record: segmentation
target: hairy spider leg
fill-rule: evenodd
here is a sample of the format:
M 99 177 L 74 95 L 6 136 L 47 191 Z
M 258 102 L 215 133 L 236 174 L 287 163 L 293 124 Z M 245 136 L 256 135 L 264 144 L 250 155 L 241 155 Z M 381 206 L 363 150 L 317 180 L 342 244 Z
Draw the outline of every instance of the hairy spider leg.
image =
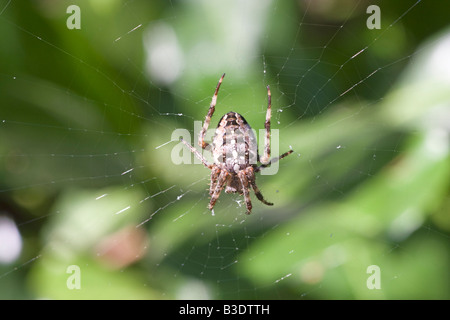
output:
M 225 73 L 224 73 L 219 80 L 219 81 L 216 87 L 215 92 L 212 98 L 208 112 L 205 119 L 205 122 L 200 133 L 198 143 L 203 149 L 205 149 L 210 145 L 204 139 L 210 123 L 212 117 L 215 110 L 215 106 L 217 102 L 217 98 L 219 89 L 225 75 Z
M 267 86 L 268 96 L 268 105 L 266 115 L 265 125 L 264 126 L 266 131 L 265 134 L 264 154 L 260 161 L 263 165 L 268 163 L 270 158 L 271 152 L 270 143 L 271 145 L 270 132 L 271 112 L 271 93 L 270 88 L 271 87 Z
M 271 206 L 274 204 L 273 203 L 266 201 L 263 196 L 256 184 L 255 178 L 254 171 L 253 167 L 250 167 L 246 169 L 246 175 L 253 190 L 258 200 L 259 200 L 263 203 L 269 206 Z
M 246 171 L 242 170 L 238 172 L 238 176 L 242 185 L 242 189 L 244 198 L 246 204 L 246 208 L 247 208 L 246 214 L 250 214 L 251 213 L 252 205 L 248 189 L 249 185 L 248 187 L 249 182 L 245 172 Z
M 259 165 L 261 166 L 256 167 L 254 171 L 257 172 L 258 172 L 274 163 L 275 163 L 280 160 L 292 153 L 293 153 L 293 150 L 289 150 L 289 151 L 284 153 L 278 157 L 271 159 L 268 163 L 264 164 Z
M 225 170 L 220 170 L 220 172 L 213 194 L 211 195 L 211 199 L 208 207 L 210 211 L 211 210 L 212 210 L 224 187 L 228 179 L 229 175 L 229 173 Z
M 184 143 L 197 158 L 202 161 L 203 165 L 210 169 L 214 168 L 213 167 L 213 165 L 212 165 L 192 146 L 182 138 L 180 138 L 180 141 Z
M 271 94 L 270 87 L 268 84 L 267 88 L 268 94 L 268 105 L 266 114 L 265 127 L 266 132 L 265 137 L 265 144 L 264 155 L 259 158 L 261 165 L 255 168 L 255 172 L 258 172 L 267 167 L 271 164 L 276 162 L 287 156 L 293 152 L 293 150 L 286 152 L 280 156 L 276 158 L 270 159 L 271 154 L 271 150 L 270 143 L 271 145 L 270 133 L 271 111 Z M 256 184 L 253 185 L 256 187 Z
M 221 170 L 215 165 L 214 164 L 211 171 L 210 186 L 209 195 L 211 196 L 213 193 L 216 187 L 217 181 L 218 178 Z

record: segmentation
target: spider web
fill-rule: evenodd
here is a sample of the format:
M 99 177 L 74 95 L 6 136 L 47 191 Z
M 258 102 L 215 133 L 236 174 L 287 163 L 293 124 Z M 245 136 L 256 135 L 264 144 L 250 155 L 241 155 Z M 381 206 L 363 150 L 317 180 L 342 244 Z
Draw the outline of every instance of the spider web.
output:
M 68 2 L 23 4 L 15 1 L 0 1 L 0 29 L 3 34 L 0 53 L 5 64 L 0 73 L 1 106 L 0 121 L 1 184 L 0 243 L 2 250 L 0 277 L 1 288 L 1 298 L 118 298 L 218 299 L 222 298 L 245 299 L 399 298 L 421 297 L 448 298 L 448 289 L 437 285 L 434 277 L 427 289 L 404 296 L 404 292 L 371 290 L 366 286 L 367 266 L 381 264 L 383 287 L 416 282 L 426 271 L 406 268 L 415 258 L 439 262 L 432 268 L 438 276 L 447 276 L 448 259 L 439 260 L 448 248 L 448 232 L 436 223 L 449 224 L 444 204 L 434 221 L 412 208 L 393 210 L 385 229 L 359 218 L 371 219 L 369 202 L 360 189 L 379 193 L 378 200 L 389 196 L 390 189 L 376 188 L 377 177 L 407 154 L 411 131 L 420 141 L 420 129 L 408 127 L 394 110 L 389 118 L 379 112 L 392 91 L 419 65 L 420 58 L 441 42 L 440 38 L 429 38 L 448 24 L 439 14 L 427 32 L 417 17 L 436 11 L 427 1 L 375 2 L 381 9 L 381 29 L 369 30 L 366 24 L 368 1 L 327 1 L 249 1 L 242 3 L 211 1 L 175 2 L 112 1 L 108 3 L 80 0 L 81 30 L 69 30 L 66 25 Z M 196 144 L 194 121 L 204 121 L 216 83 L 223 71 L 227 73 L 221 88 L 211 127 L 229 110 L 241 113 L 255 130 L 263 129 L 267 102 L 266 84 L 272 88 L 272 129 L 280 130 L 276 144 L 280 154 L 293 148 L 295 152 L 280 162 L 278 174 L 257 176 L 257 184 L 272 207 L 263 206 L 252 193 L 253 213 L 246 216 L 243 196 L 222 193 L 212 213 L 207 209 L 209 173 L 202 165 L 174 164 L 178 139 L 171 136 L 176 129 L 186 129 Z M 441 116 L 441 130 L 432 131 L 427 144 L 440 160 L 448 154 L 448 125 Z M 79 266 L 82 289 L 69 289 L 67 267 Z M 435 195 L 446 189 L 437 177 Z M 436 121 L 441 113 L 425 112 Z M 426 244 L 433 244 L 434 252 L 428 252 Z M 413 243 L 423 243 L 416 253 Z M 448 172 L 436 159 L 436 167 Z M 348 227 L 354 223 L 359 232 Z

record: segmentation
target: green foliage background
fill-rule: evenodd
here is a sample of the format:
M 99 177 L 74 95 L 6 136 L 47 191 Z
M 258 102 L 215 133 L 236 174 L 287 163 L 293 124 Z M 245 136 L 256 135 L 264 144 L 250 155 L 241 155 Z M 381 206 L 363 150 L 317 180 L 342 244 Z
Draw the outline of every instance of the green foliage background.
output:
M 277 299 L 449 299 L 450 165 L 449 156 L 450 136 L 450 31 L 447 14 L 450 5 L 435 1 L 380 1 L 382 29 L 366 29 L 366 11 L 369 1 L 319 1 L 330 6 L 311 5 L 306 1 L 221 2 L 217 1 L 76 1 L 81 9 L 81 30 L 66 29 L 68 1 L 0 1 L 0 34 L 0 212 L 16 221 L 24 244 L 19 260 L 0 266 L 0 297 L 4 299 L 30 298 L 83 299 L 271 298 Z M 257 182 L 274 207 L 264 207 L 256 202 L 253 215 L 246 217 L 232 196 L 222 195 L 213 218 L 206 208 L 208 171 L 199 166 L 177 166 L 170 162 L 172 144 L 156 148 L 168 142 L 175 128 L 193 129 L 193 120 L 203 120 L 216 82 L 223 71 L 227 73 L 218 102 L 216 118 L 232 107 L 245 116 L 250 124 L 262 129 L 266 99 L 265 85 L 271 84 L 274 108 L 273 128 L 280 129 L 280 153 L 292 146 L 296 153 L 283 160 L 276 176 L 260 176 Z M 147 30 L 160 22 L 172 27 L 186 61 L 175 83 L 160 83 L 146 72 L 145 38 Z M 103 259 L 98 245 L 124 228 L 145 238 L 145 255 L 130 265 L 113 267 L 110 260 Z M 79 265 L 82 271 L 82 290 L 67 290 L 68 265 Z M 369 265 L 380 266 L 382 289 L 369 291 L 366 284 Z M 255 28 L 254 38 L 246 38 L 242 28 Z M 113 237 L 118 245 L 127 242 Z

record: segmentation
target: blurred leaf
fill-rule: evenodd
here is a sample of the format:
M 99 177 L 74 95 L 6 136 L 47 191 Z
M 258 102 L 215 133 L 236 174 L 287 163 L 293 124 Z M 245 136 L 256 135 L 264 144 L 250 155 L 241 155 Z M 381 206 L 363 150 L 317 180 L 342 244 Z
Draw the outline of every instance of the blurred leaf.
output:
M 138 220 L 146 215 L 145 206 L 139 203 L 144 197 L 141 190 L 112 187 L 101 190 L 96 190 L 98 197 L 92 197 L 92 190 L 68 190 L 55 205 L 53 214 L 43 231 L 45 246 L 43 252 L 33 265 L 30 277 L 30 281 L 37 296 L 42 298 L 63 299 L 75 298 L 84 299 L 145 299 L 161 297 L 152 289 L 144 287 L 141 283 L 146 281 L 144 276 L 132 271 L 125 273 L 113 270 L 112 266 L 102 264 L 98 251 L 101 240 L 106 236 L 128 224 L 136 225 Z M 70 274 L 65 272 L 70 265 L 77 265 L 81 268 L 82 290 L 71 290 L 65 285 Z
M 277 282 L 281 279 L 295 287 L 308 283 L 309 279 L 302 270 L 307 269 L 311 261 L 316 261 L 316 269 L 324 270 L 317 275 L 314 283 L 322 282 L 336 268 L 347 270 L 343 275 L 345 280 L 341 285 L 351 289 L 352 294 L 342 296 L 338 293 L 332 298 L 368 298 L 373 297 L 365 287 L 365 279 L 369 276 L 364 272 L 368 266 L 374 264 L 383 265 L 389 263 L 384 254 L 388 252 L 392 241 L 398 242 L 406 239 L 422 226 L 428 214 L 439 207 L 448 190 L 450 173 L 449 145 L 450 127 L 437 126 L 433 123 L 423 121 L 422 113 L 432 114 L 436 111 L 448 113 L 439 107 L 444 103 L 450 104 L 449 90 L 442 91 L 444 86 L 440 85 L 417 91 L 415 86 L 406 86 L 393 94 L 395 98 L 388 96 L 381 108 L 377 108 L 378 112 L 391 114 L 403 109 L 402 118 L 390 121 L 405 124 L 410 129 L 414 124 L 416 128 L 404 150 L 390 165 L 385 167 L 375 176 L 361 183 L 354 191 L 341 198 L 340 203 L 330 202 L 321 204 L 307 211 L 279 227 L 268 236 L 253 243 L 250 252 L 242 255 L 243 269 L 249 278 L 260 285 Z M 425 281 L 416 281 L 422 267 L 399 260 L 397 265 L 392 265 L 391 269 L 402 271 L 402 283 L 406 287 L 394 291 L 402 292 L 401 298 L 425 298 L 430 282 L 434 284 L 433 288 L 440 293 L 446 292 L 447 284 L 439 280 L 446 277 L 445 272 L 449 257 L 441 247 L 438 252 L 430 257 L 436 272 Z M 400 297 L 388 290 L 378 297 L 389 298 Z M 355 116 L 353 120 L 357 127 L 366 119 Z M 416 290 L 412 291 L 407 289 L 410 283 L 414 283 Z M 421 85 L 426 87 L 430 78 Z M 350 132 L 361 131 L 348 128 Z M 434 297 L 443 297 L 436 293 Z M 347 291 L 341 287 L 342 293 Z M 364 135 L 358 138 L 364 140 Z

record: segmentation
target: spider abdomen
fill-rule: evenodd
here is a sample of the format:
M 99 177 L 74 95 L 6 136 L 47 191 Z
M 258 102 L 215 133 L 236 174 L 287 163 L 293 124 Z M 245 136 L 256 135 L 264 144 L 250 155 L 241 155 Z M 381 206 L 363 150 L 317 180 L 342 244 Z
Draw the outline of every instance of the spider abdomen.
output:
M 244 169 L 257 163 L 257 156 L 258 152 L 257 147 L 257 141 L 254 132 L 243 116 L 235 112 L 229 112 L 220 119 L 213 140 L 213 147 L 212 151 L 215 164 L 226 170 L 230 173 L 235 174 Z

